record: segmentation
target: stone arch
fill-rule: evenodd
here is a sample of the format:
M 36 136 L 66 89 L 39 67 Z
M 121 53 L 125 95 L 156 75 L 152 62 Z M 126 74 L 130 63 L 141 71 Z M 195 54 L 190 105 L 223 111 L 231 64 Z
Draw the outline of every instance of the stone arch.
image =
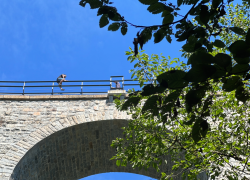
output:
M 93 134 L 97 133 L 96 136 L 101 136 L 100 134 L 98 135 L 96 127 L 105 127 L 106 131 L 103 136 L 104 140 L 101 140 L 102 145 L 100 146 L 105 148 L 100 150 L 99 154 L 107 151 L 110 157 L 106 156 L 106 162 L 115 154 L 115 150 L 110 147 L 111 141 L 117 137 L 122 137 L 122 131 L 120 128 L 127 125 L 129 119 L 119 119 L 105 120 L 104 117 L 94 115 L 87 119 L 86 120 L 85 116 L 75 116 L 62 119 L 56 120 L 50 124 L 42 127 L 38 129 L 24 138 L 13 146 L 5 155 L 0 161 L 0 163 L 7 160 L 12 166 L 7 170 L 9 175 L 8 177 L 0 177 L 4 180 L 16 180 L 14 179 L 23 180 L 19 176 L 21 175 L 20 172 L 28 172 L 28 165 L 32 165 L 32 158 L 33 160 L 33 165 L 36 160 L 35 155 L 35 151 L 41 147 L 48 147 L 45 142 L 51 142 L 49 139 L 59 136 L 69 130 L 78 129 L 83 129 L 87 127 L 87 130 L 95 129 L 95 132 L 87 132 L 85 138 L 93 137 Z M 87 170 L 90 166 L 85 166 L 84 172 L 78 172 L 79 177 L 74 175 L 69 175 L 72 179 L 81 178 L 94 174 L 106 172 L 129 172 L 149 176 L 155 178 L 159 178 L 159 174 L 153 169 L 149 169 L 148 171 L 135 169 L 131 167 L 118 167 L 115 165 L 115 161 L 111 162 L 107 162 L 106 165 L 99 169 L 99 171 L 95 171 L 88 173 Z M 172 165 L 170 156 L 166 156 L 167 162 L 168 160 L 168 165 L 164 164 L 161 166 L 169 172 L 171 171 Z M 90 149 L 97 146 L 91 140 L 91 143 L 85 145 Z M 33 173 L 32 180 L 40 179 L 43 180 L 42 178 L 35 177 L 37 173 Z M 207 179 L 205 174 L 202 174 L 199 176 L 203 179 Z M 99 157 L 98 165 L 104 160 Z M 105 169 L 107 164 L 111 169 Z M 105 141 L 106 137 L 109 137 L 109 141 Z M 36 166 L 30 166 L 32 171 L 32 172 L 36 172 L 31 168 Z M 123 117 L 128 117 L 125 113 Z M 53 179 L 53 174 L 50 178 L 49 179 Z M 176 177 L 176 179 L 180 179 L 180 177 Z M 24 178 L 28 180 L 29 178 L 26 177 Z M 89 164 L 93 166 L 96 164 Z M 121 115 L 118 117 L 122 117 Z M 98 117 L 100 118 L 93 118 Z
M 84 123 L 89 122 L 106 120 L 113 117 L 113 118 L 117 118 L 129 120 L 130 116 L 126 114 L 128 113 L 122 112 L 114 112 L 113 116 L 108 116 L 108 118 L 106 113 L 102 114 L 102 112 L 98 112 L 94 113 L 89 113 L 87 116 L 86 114 L 59 119 L 55 119 L 50 123 L 39 128 L 27 135 L 10 147 L 10 151 L 9 149 L 0 160 L 0 165 L 3 164 L 5 165 L 3 169 L 2 170 L 5 176 L 1 176 L 1 173 L 0 175 L 0 179 L 3 180 L 8 180 L 13 170 L 17 164 L 22 158 L 33 146 L 41 141 L 45 138 L 51 135 L 56 132 L 61 130 L 75 125 Z
M 83 123 L 63 128 L 48 136 L 40 141 L 29 150 L 20 160 L 14 169 L 10 178 L 12 180 L 48 180 L 46 179 L 55 180 L 75 180 L 95 174 L 107 172 L 128 172 L 140 174 L 155 178 L 159 178 L 159 174 L 154 169 L 150 169 L 147 171 L 143 169 L 140 170 L 134 169 L 130 166 L 124 167 L 117 167 L 115 161 L 108 160 L 115 154 L 115 149 L 110 147 L 111 141 L 117 137 L 122 137 L 122 131 L 120 127 L 127 126 L 128 122 L 127 120 L 107 120 L 103 121 L 96 121 Z M 164 165 L 167 171 L 171 171 L 171 163 L 169 163 L 168 166 Z M 169 155 L 167 161 L 171 162 Z

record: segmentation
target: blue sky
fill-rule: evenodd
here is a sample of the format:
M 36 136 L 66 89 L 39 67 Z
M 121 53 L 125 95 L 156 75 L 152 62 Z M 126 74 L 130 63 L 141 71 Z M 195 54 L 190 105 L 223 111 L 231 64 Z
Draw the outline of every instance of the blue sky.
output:
M 111 172 L 109 173 L 105 173 L 89 176 L 85 178 L 80 179 L 83 180 L 119 180 L 117 179 L 122 180 L 157 180 L 150 177 L 142 175 L 131 173 L 115 172 Z
M 107 26 L 103 28 L 99 28 L 99 20 L 100 16 L 96 16 L 97 10 L 91 10 L 88 5 L 84 8 L 78 5 L 80 0 L 74 0 L 70 1 L 64 0 L 49 0 L 51 1 L 37 0 L 30 1 L 24 0 L 5 0 L 1 1 L 0 12 L 1 17 L 0 22 L 0 53 L 1 57 L 0 76 L 0 81 L 8 81 L 13 80 L 17 81 L 40 80 L 53 80 L 63 73 L 67 74 L 67 80 L 80 80 L 108 79 L 113 75 L 123 75 L 126 79 L 130 79 L 129 69 L 133 69 L 133 65 L 128 62 L 125 53 L 128 48 L 133 46 L 132 41 L 139 29 L 129 27 L 128 32 L 126 36 L 122 36 L 120 31 L 114 32 L 107 31 Z M 128 0 L 125 2 L 117 0 L 113 0 L 114 4 L 118 10 L 127 20 L 136 24 L 148 25 L 155 24 L 161 24 L 161 20 L 160 15 L 153 15 L 147 12 L 147 7 L 134 0 Z M 165 39 L 163 42 L 154 45 L 153 40 L 144 46 L 147 54 L 158 54 L 162 53 L 166 56 L 170 55 L 171 58 L 180 57 L 180 53 L 181 43 L 175 43 L 169 44 Z
M 99 29 L 99 22 L 100 16 L 97 16 L 97 9 L 90 9 L 89 4 L 84 8 L 79 5 L 79 0 L 74 0 L 70 1 L 64 0 L 51 0 L 47 1 L 41 0 L 35 0 L 31 1 L 23 0 L 5 0 L 1 1 L 0 12 L 0 55 L 2 63 L 0 67 L 0 81 L 54 81 L 61 74 L 67 74 L 67 80 L 107 80 L 112 76 L 120 75 L 125 77 L 125 79 L 130 79 L 129 70 L 133 68 L 133 64 L 129 63 L 125 54 L 129 47 L 133 47 L 133 40 L 140 29 L 129 26 L 127 35 L 123 36 L 120 31 L 114 32 L 108 31 L 108 26 Z M 144 25 L 161 24 L 162 18 L 158 15 L 153 15 L 148 12 L 146 6 L 135 0 L 128 0 L 125 2 L 117 0 L 112 0 L 120 13 L 129 21 L 135 24 Z M 172 59 L 181 56 L 180 50 L 183 43 L 177 43 L 174 41 L 170 44 L 165 40 L 158 44 L 154 44 L 153 39 L 143 47 L 147 54 L 158 54 L 163 53 L 164 56 L 171 56 Z M 91 87 L 86 90 L 88 92 L 98 91 L 107 92 L 108 87 L 102 88 Z M 7 88 L 0 88 L 0 92 L 22 92 L 22 87 L 15 90 Z M 30 92 L 51 92 L 51 88 L 46 88 L 30 89 Z M 65 88 L 69 92 L 75 92 L 75 89 Z M 184 14 L 189 10 L 185 7 L 182 13 Z M 56 92 L 60 93 L 60 89 L 56 87 Z M 17 86 L 23 84 L 13 84 Z M 27 87 L 25 92 L 28 92 Z M 7 85 L 2 83 L 1 85 Z

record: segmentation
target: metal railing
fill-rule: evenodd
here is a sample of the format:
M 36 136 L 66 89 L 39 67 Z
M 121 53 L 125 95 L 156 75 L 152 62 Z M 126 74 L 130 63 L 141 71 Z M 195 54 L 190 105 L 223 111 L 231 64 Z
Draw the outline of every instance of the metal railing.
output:
M 40 94 L 65 95 L 73 94 L 77 95 L 90 94 L 102 94 L 107 93 L 108 90 L 116 89 L 125 90 L 132 88 L 138 89 L 139 87 L 138 81 L 130 80 L 125 80 L 123 76 L 112 76 L 111 75 L 110 80 L 75 80 L 67 81 L 62 83 L 62 87 L 65 88 L 65 91 L 61 91 L 58 85 L 57 81 L 0 81 L 0 95 L 14 94 L 19 95 L 36 95 Z M 112 82 L 115 86 L 114 82 L 116 81 L 120 82 L 121 86 L 120 88 L 112 87 Z M 116 79 L 116 78 L 120 78 L 121 79 Z M 134 83 L 129 83 L 129 82 L 133 82 Z

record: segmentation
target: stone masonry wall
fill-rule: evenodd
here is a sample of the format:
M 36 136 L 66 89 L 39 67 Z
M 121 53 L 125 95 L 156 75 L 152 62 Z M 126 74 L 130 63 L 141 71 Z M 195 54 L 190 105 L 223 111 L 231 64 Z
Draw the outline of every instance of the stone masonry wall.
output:
M 0 96 L 0 180 L 1 180 L 5 177 L 9 177 L 17 163 L 28 150 L 35 144 L 49 135 L 65 127 L 71 126 L 79 123 L 103 120 L 116 119 L 129 119 L 128 115 L 124 112 L 118 112 L 114 104 L 108 102 L 107 95 L 79 96 L 68 96 Z M 76 117 L 82 117 L 78 119 L 78 121 Z
M 155 169 L 151 168 L 146 171 L 143 169 L 134 169 L 129 165 L 126 167 L 122 166 L 118 167 L 115 160 L 111 161 L 110 159 L 115 153 L 115 149 L 110 146 L 112 140 L 118 137 L 122 137 L 121 127 L 127 126 L 128 122 L 127 120 L 107 120 L 103 121 L 88 122 L 66 128 L 59 131 L 42 140 L 29 150 L 16 166 L 11 176 L 11 180 L 75 180 L 86 177 L 90 175 L 108 172 L 127 172 L 145 175 L 155 178 L 160 178 L 160 174 Z M 171 171 L 171 164 L 168 166 L 164 163 L 164 168 L 169 174 Z M 170 163 L 171 159 L 169 155 L 166 159 Z M 181 179 L 181 177 L 179 176 L 174 179 Z
M 67 96 L 0 96 L 0 180 L 8 180 L 12 179 L 17 180 L 57 180 L 59 176 L 63 179 L 75 180 L 75 179 L 102 172 L 116 171 L 130 172 L 147 175 L 156 178 L 159 174 L 152 170 L 146 171 L 133 170 L 131 167 L 125 168 L 117 168 L 113 161 L 110 165 L 109 159 L 114 152 L 110 147 L 111 142 L 117 135 L 121 136 L 122 132 L 119 127 L 131 118 L 126 112 L 119 112 L 115 107 L 114 103 L 109 103 L 107 95 Z M 171 171 L 172 166 L 170 157 L 166 156 L 168 163 L 162 166 L 164 170 Z M 198 175 L 203 180 L 207 180 L 205 173 Z M 180 180 L 180 177 L 175 178 Z

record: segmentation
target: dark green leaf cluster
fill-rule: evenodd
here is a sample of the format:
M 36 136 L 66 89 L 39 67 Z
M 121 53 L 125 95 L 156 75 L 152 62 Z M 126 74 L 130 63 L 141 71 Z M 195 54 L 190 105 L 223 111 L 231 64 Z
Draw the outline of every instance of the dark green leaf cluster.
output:
M 120 27 L 122 35 L 125 35 L 127 32 L 127 27 L 128 27 L 127 23 L 122 16 L 118 13 L 116 8 L 113 6 L 111 6 L 112 3 L 107 0 L 81 0 L 80 3 L 81 6 L 86 7 L 84 6 L 88 3 L 92 9 L 98 8 L 98 11 L 97 16 L 101 16 L 99 23 L 100 28 L 102 28 L 109 24 L 111 20 L 112 21 L 116 21 L 115 22 L 109 25 L 108 30 L 111 31 L 117 31 Z

